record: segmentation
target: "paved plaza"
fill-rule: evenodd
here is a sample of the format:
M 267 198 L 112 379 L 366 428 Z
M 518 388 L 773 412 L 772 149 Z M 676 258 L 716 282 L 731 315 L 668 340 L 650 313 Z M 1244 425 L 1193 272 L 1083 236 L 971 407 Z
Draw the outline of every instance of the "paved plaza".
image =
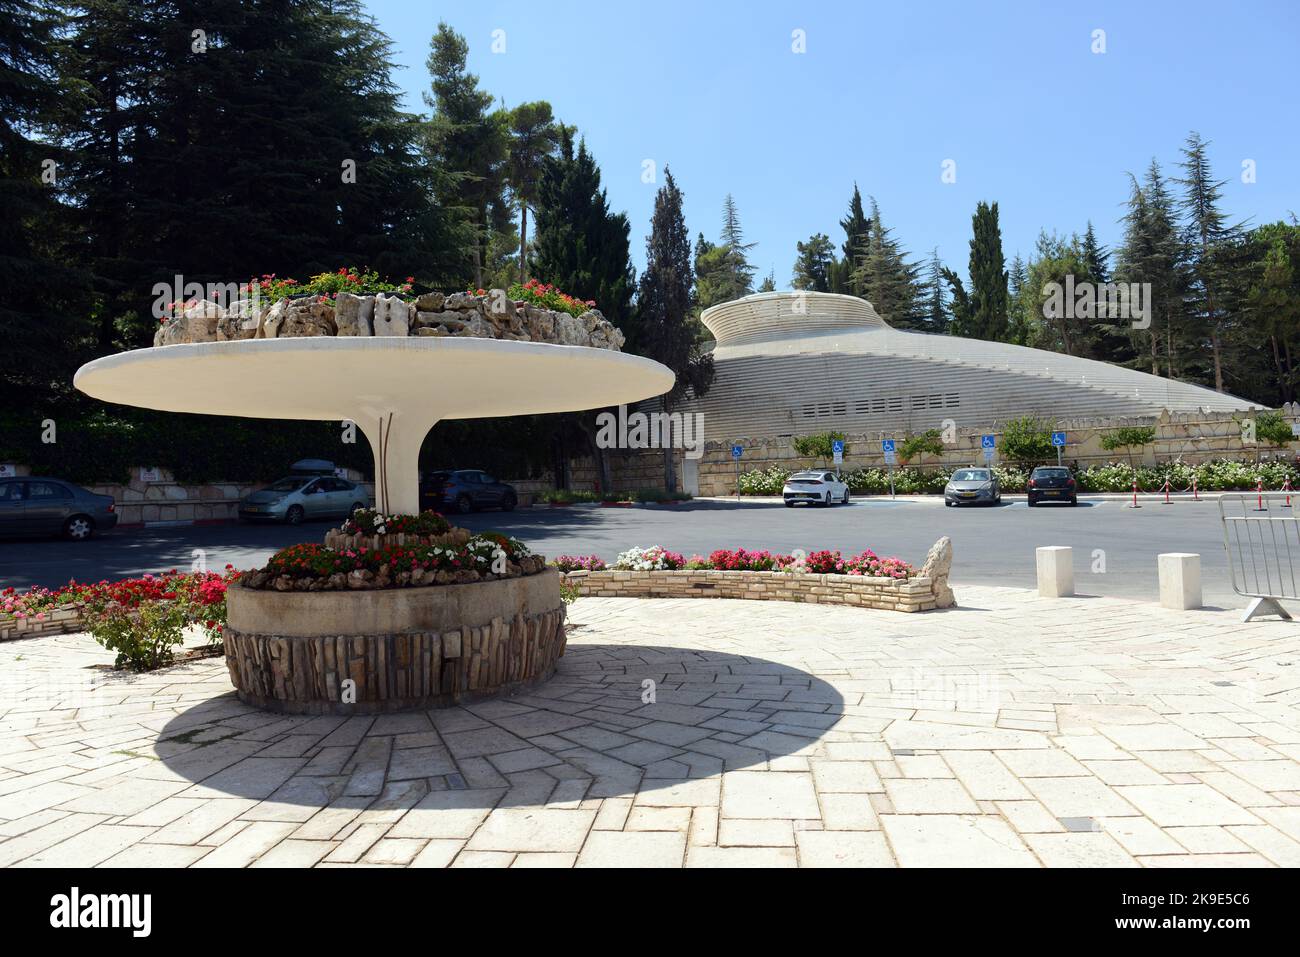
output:
M 917 615 L 790 603 L 695 600 L 582 599 L 571 607 L 570 647 L 555 678 L 527 694 L 448 710 L 377 717 L 282 717 L 238 703 L 219 657 L 139 676 L 113 672 L 110 655 L 84 635 L 5 642 L 0 653 L 0 866 L 388 867 L 661 866 L 1300 866 L 1300 626 L 1275 621 L 1239 625 L 1237 612 L 1183 612 L 1103 597 L 1044 600 L 1025 590 L 956 584 L 958 609 Z

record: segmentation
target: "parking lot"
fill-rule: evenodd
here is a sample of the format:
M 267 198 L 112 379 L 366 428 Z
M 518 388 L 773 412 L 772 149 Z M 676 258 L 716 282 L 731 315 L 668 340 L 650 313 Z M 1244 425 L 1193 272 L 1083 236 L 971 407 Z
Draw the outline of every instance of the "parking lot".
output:
M 1043 506 L 1029 510 L 1023 498 L 1006 497 L 998 508 L 944 508 L 939 498 L 856 498 L 848 507 L 787 509 L 776 501 L 699 500 L 675 506 L 532 508 L 509 513 L 481 512 L 456 520 L 470 529 L 496 529 L 520 538 L 542 554 L 597 554 L 609 561 L 629 546 L 660 544 L 687 555 L 734 547 L 779 551 L 833 549 L 855 553 L 867 548 L 918 563 L 938 537 L 949 534 L 955 545 L 954 583 L 1033 586 L 1035 546 L 1064 545 L 1075 548 L 1076 585 L 1079 593 L 1156 600 L 1156 554 L 1172 551 L 1197 552 L 1202 558 L 1205 603 L 1236 608 L 1246 605 L 1230 588 L 1218 507 L 1214 501 L 1181 501 L 1167 506 L 1149 499 L 1136 511 L 1116 498 L 1082 497 L 1078 507 Z M 0 542 L 0 586 L 60 585 L 72 578 L 92 581 L 172 568 L 188 568 L 201 560 L 212 568 L 257 566 L 280 547 L 303 541 L 320 541 L 331 522 L 311 522 L 295 528 L 278 525 L 235 525 L 122 530 L 81 543 L 52 540 L 9 540 Z

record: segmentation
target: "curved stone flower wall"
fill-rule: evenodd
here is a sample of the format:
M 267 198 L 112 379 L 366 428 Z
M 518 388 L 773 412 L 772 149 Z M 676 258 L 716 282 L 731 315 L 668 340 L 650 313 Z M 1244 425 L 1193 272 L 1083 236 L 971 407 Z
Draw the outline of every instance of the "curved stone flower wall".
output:
M 154 346 L 190 343 L 318 336 L 384 336 L 469 337 L 538 342 L 619 350 L 625 341 L 623 333 L 594 308 L 577 316 L 510 299 L 502 290 L 493 290 L 485 295 L 429 292 L 411 301 L 383 293 L 372 295 L 337 294 L 337 298 L 303 296 L 260 306 L 256 300 L 239 300 L 227 308 L 205 299 L 185 307 L 177 316 L 163 321 L 155 335 Z

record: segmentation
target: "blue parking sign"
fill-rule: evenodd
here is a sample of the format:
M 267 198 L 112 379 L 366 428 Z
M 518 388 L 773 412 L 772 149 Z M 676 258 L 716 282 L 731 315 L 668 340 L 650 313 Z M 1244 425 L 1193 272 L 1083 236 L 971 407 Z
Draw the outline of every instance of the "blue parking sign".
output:
M 731 455 L 734 460 L 738 460 L 742 458 L 743 448 L 739 445 L 733 445 L 731 448 Z
M 832 441 L 832 451 L 836 454 L 843 454 L 845 444 L 843 440 L 837 440 Z
M 882 451 L 886 453 L 893 453 L 896 451 L 895 446 L 895 439 L 886 439 L 882 441 Z
M 996 447 L 995 436 L 991 434 L 981 436 L 981 445 L 983 449 L 993 449 Z
M 1063 447 L 1067 444 L 1066 437 L 1066 432 L 1061 431 L 1059 432 L 1053 432 L 1051 436 L 1051 444 L 1055 447 Z

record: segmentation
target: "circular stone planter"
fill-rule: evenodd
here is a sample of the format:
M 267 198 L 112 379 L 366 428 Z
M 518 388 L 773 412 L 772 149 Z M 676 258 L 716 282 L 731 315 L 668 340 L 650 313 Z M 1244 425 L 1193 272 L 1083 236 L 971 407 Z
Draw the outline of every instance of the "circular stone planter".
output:
M 547 679 L 565 650 L 564 612 L 558 572 L 548 569 L 536 575 L 469 584 L 352 591 L 283 592 L 232 586 L 227 593 L 228 618 L 224 636 L 226 662 L 239 698 L 247 704 L 275 711 L 306 714 L 367 714 L 451 706 L 459 702 L 496 695 Z

